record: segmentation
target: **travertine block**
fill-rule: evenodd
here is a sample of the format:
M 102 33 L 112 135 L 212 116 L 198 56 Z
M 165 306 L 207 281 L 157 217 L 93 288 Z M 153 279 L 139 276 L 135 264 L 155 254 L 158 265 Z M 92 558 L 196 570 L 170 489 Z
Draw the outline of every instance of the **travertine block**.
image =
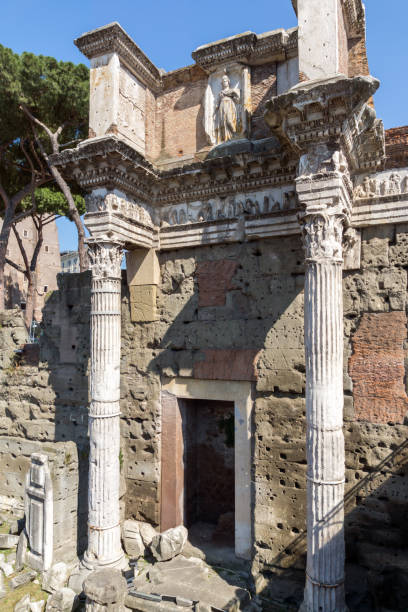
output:
M 156 318 L 156 309 L 157 285 L 139 285 L 137 286 L 130 286 L 130 294 L 131 320 L 134 322 L 145 322 L 154 321 Z
M 160 270 L 156 249 L 136 249 L 126 253 L 127 277 L 128 286 L 154 285 L 158 285 L 160 281 Z

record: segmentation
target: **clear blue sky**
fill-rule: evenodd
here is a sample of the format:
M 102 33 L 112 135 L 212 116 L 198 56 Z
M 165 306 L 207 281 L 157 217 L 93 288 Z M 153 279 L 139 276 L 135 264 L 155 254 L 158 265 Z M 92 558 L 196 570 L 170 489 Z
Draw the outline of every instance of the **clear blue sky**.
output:
M 192 63 L 191 52 L 199 45 L 247 30 L 259 33 L 282 27 L 287 28 L 296 26 L 296 18 L 289 0 L 177 0 L 72 0 L 64 2 L 60 0 L 1 0 L 0 43 L 11 48 L 16 52 L 29 51 L 53 56 L 60 60 L 79 62 L 85 60 L 71 41 L 82 33 L 113 21 L 118 21 L 158 67 L 170 70 Z M 377 115 L 383 119 L 386 128 L 408 124 L 407 102 L 408 98 L 408 80 L 406 76 L 408 53 L 406 26 L 408 19 L 408 0 L 366 0 L 368 57 L 371 73 L 381 81 L 381 87 L 375 98 Z M 76 239 L 74 225 L 62 219 L 59 223 L 61 249 L 75 249 Z

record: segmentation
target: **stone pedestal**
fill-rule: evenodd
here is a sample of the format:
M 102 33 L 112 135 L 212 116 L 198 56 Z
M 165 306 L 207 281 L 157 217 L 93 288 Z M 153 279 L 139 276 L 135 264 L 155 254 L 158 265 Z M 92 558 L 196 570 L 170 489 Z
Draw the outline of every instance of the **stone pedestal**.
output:
M 90 383 L 91 405 L 89 413 L 90 454 L 89 461 L 88 516 L 88 545 L 83 562 L 86 568 L 93 569 L 101 567 L 122 567 L 126 564 L 120 540 L 119 505 L 119 492 L 120 470 L 119 462 L 120 442 L 120 350 L 121 328 L 121 274 L 122 244 L 117 242 L 88 240 L 92 276 L 91 303 L 91 362 Z
M 86 612 L 122 612 L 124 609 L 124 601 L 127 591 L 127 584 L 125 579 L 119 570 L 114 570 L 106 568 L 92 573 L 83 583 L 83 590 L 86 596 Z
M 342 303 L 343 226 L 348 216 L 347 192 L 341 174 L 333 174 L 332 178 L 310 177 L 298 179 L 298 190 L 300 201 L 306 207 L 301 219 L 306 259 L 304 316 L 305 327 L 306 383 L 306 410 L 307 426 L 306 441 L 307 463 L 307 564 L 304 602 L 301 609 L 306 612 L 341 612 L 345 610 L 344 581 L 344 478 L 345 470 L 343 424 L 343 315 Z

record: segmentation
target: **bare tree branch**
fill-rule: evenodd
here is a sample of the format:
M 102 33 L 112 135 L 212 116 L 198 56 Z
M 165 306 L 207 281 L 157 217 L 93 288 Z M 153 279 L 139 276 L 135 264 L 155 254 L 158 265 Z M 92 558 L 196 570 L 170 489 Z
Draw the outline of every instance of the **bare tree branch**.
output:
M 12 228 L 16 238 L 19 247 L 24 261 L 25 268 L 27 272 L 27 276 L 30 268 L 30 267 L 26 251 L 23 244 L 21 237 L 14 223 L 13 222 Z
M 26 271 L 20 266 L 11 260 L 7 258 L 5 258 L 5 262 L 9 265 L 25 275 L 26 275 Z

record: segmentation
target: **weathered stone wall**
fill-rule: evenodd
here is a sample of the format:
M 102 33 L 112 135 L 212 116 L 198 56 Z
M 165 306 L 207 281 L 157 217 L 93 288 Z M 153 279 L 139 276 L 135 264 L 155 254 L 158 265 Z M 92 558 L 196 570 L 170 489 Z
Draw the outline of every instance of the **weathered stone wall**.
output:
M 305 430 L 303 322 L 304 256 L 299 236 L 159 253 L 161 277 L 157 301 L 157 320 L 144 323 L 131 323 L 128 288 L 123 282 L 121 387 L 122 473 L 126 480 L 125 515 L 160 524 L 160 484 L 161 380 L 171 377 L 253 381 L 256 402 L 253 413 L 254 553 L 253 568 L 259 591 L 265 600 L 286 599 L 287 607 L 301 600 L 304 581 L 305 523 Z M 348 588 L 350 610 L 364 609 L 383 597 L 391 583 L 396 585 L 395 593 L 403 593 L 406 539 L 408 480 L 406 473 L 407 403 L 405 367 L 407 362 L 406 319 L 408 225 L 362 229 L 361 269 L 344 272 L 346 489 Z M 40 364 L 2 364 L 6 380 L 1 387 L 2 434 L 39 441 L 72 440 L 78 445 L 80 518 L 86 524 L 87 424 L 87 378 L 89 351 L 89 274 L 60 277 L 60 291 L 53 294 L 45 307 Z M 18 328 L 4 327 L 2 336 L 12 353 L 15 340 L 9 340 Z
M 2 473 L 9 474 L 0 486 L 0 494 L 17 500 L 17 507 L 21 507 L 23 496 L 25 474 L 29 465 L 29 457 L 32 452 L 44 452 L 49 456 L 55 485 L 56 537 L 60 538 L 61 557 L 73 551 L 82 551 L 86 541 L 88 448 L 87 423 L 89 337 L 90 275 L 67 274 L 58 276 L 59 291 L 53 292 L 45 305 L 43 313 L 43 330 L 39 346 L 28 345 L 19 354 L 14 351 L 25 346 L 26 334 L 21 314 L 17 311 L 1 313 L 0 341 L 7 350 L 3 352 L 0 373 L 0 433 L 1 437 L 0 456 L 6 467 Z M 14 446 L 19 450 L 6 450 Z
M 75 560 L 78 553 L 77 547 L 78 515 L 77 509 L 78 503 L 78 463 L 77 448 L 74 442 L 60 442 L 56 443 L 42 442 L 37 442 L 18 437 L 6 436 L 0 436 L 0 469 L 4 477 L 1 484 L 0 507 L 11 512 L 13 516 L 20 517 L 24 516 L 24 501 L 25 479 L 30 467 L 30 456 L 34 453 L 40 453 L 48 456 L 52 485 L 53 511 L 54 515 L 53 526 L 53 562 L 63 561 L 67 563 Z

